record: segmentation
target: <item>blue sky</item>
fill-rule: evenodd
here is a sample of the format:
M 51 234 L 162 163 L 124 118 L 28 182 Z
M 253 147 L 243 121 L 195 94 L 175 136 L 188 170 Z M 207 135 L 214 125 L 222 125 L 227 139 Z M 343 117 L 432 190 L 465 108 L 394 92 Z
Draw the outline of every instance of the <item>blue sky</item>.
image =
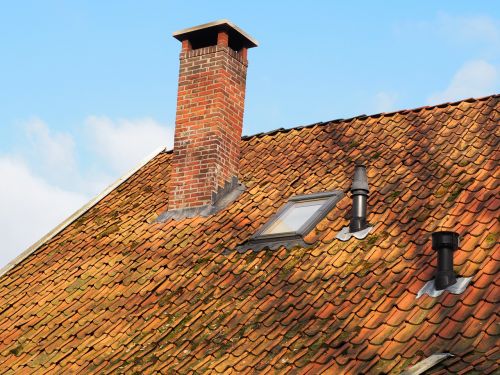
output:
M 0 16 L 0 174 L 0 231 L 5 246 L 0 255 L 0 266 L 28 246 L 159 145 L 172 146 L 177 84 L 179 43 L 171 37 L 173 31 L 222 18 L 230 19 L 259 41 L 260 47 L 250 50 L 244 134 L 358 115 L 390 111 L 500 92 L 500 3 L 493 1 L 250 1 L 45 1 L 4 2 Z

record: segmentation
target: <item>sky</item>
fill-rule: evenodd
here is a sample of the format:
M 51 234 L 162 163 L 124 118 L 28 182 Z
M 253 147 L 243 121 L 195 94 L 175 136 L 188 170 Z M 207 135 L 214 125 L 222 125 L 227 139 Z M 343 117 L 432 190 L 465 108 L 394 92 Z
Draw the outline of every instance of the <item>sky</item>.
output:
M 259 41 L 259 47 L 250 50 L 244 125 L 244 134 L 248 134 L 336 119 L 416 107 L 500 93 L 500 2 L 460 0 L 424 1 L 223 1 L 52 1 L 19 1 L 2 2 L 0 21 L 0 232 L 1 239 L 0 267 L 24 250 L 158 147 L 172 147 L 173 141 L 180 43 L 171 36 L 173 31 L 224 18 L 231 20 Z

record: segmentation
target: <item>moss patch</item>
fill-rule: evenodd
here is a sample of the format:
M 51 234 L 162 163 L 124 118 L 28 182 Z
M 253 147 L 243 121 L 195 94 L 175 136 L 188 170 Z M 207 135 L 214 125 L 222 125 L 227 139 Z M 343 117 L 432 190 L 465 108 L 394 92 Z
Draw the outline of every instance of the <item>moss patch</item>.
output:
M 386 232 L 381 232 L 383 233 L 370 235 L 362 242 L 362 246 L 365 251 L 369 250 L 378 243 L 379 240 L 382 241 L 390 235 Z
M 461 167 L 464 167 L 470 164 L 471 163 L 467 160 L 462 160 L 457 164 Z
M 355 148 L 359 146 L 360 144 L 361 143 L 356 140 L 352 140 L 354 141 L 351 141 L 349 145 L 351 148 Z
M 191 320 L 192 316 L 188 314 L 172 329 L 166 337 L 167 341 L 168 340 L 174 337 L 181 332 L 184 328 L 187 322 Z
M 448 202 L 452 202 L 456 200 L 462 192 L 468 186 L 475 180 L 472 179 L 470 179 L 462 183 L 458 183 L 455 188 L 450 194 L 450 195 L 447 199 Z
M 210 329 L 213 330 L 217 329 L 227 316 L 229 314 L 222 312 L 208 325 L 209 330 Z
M 295 267 L 300 261 L 304 255 L 306 251 L 306 249 L 304 248 L 300 248 L 296 251 L 294 251 L 290 252 L 290 259 L 282 268 L 280 273 L 281 277 L 285 278 L 286 277 L 290 274 Z
M 19 344 L 9 350 L 10 353 L 16 356 L 18 356 L 22 353 L 23 349 L 23 345 L 20 343 Z
M 74 291 L 78 289 L 83 289 L 82 287 L 86 284 L 86 280 L 85 280 L 80 277 L 78 277 L 75 281 L 66 288 L 65 291 L 69 293 Z
M 447 190 L 444 186 L 441 186 L 434 192 L 434 196 L 438 198 L 439 198 L 445 195 L 447 191 Z
M 493 246 L 494 245 L 498 242 L 499 237 L 499 233 L 497 232 L 492 232 L 494 233 L 489 233 L 485 239 L 486 246 L 489 247 Z
M 119 225 L 116 223 L 115 223 L 106 228 L 106 229 L 99 234 L 97 235 L 96 239 L 100 239 L 108 236 L 119 231 L 120 229 Z
M 94 222 L 98 225 L 102 225 L 105 221 L 105 219 L 104 218 L 100 216 L 96 216 L 94 219 Z
M 392 203 L 401 193 L 401 191 L 394 191 L 385 199 L 386 203 Z

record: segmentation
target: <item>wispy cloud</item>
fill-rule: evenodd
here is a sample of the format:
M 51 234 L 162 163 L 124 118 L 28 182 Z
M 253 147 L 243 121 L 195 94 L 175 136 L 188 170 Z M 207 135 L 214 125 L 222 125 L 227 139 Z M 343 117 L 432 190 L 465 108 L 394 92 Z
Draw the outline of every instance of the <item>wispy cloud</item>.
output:
M 478 14 L 460 15 L 441 12 L 430 19 L 418 21 L 403 22 L 396 25 L 395 31 L 403 36 L 407 35 L 410 31 L 412 35 L 417 34 L 424 38 L 432 38 L 438 41 L 445 48 L 451 49 L 452 53 L 462 57 L 461 65 L 449 79 L 447 84 L 440 83 L 441 87 L 436 87 L 436 81 L 429 81 L 428 86 L 432 94 L 427 96 L 427 103 L 436 104 L 448 101 L 453 101 L 471 97 L 480 97 L 498 92 L 500 85 L 499 77 L 500 39 L 500 20 L 487 14 Z
M 496 20 L 487 15 L 480 15 L 462 16 L 452 15 L 444 13 L 440 13 L 437 17 L 435 24 L 437 31 L 448 39 L 460 43 L 468 42 L 471 43 L 486 43 L 496 48 L 500 48 L 500 23 Z
M 16 153 L 0 154 L 0 175 L 2 179 L 0 186 L 0 225 L 2 236 L 2 252 L 0 252 L 0 267 L 38 240 L 124 172 L 132 167 L 158 147 L 173 144 L 173 127 L 162 125 L 152 119 L 114 121 L 106 117 L 89 117 L 82 126 L 87 132 L 88 137 L 76 138 L 69 133 L 56 131 L 41 119 L 33 118 L 23 124 L 24 138 Z M 77 159 L 78 148 L 94 151 L 98 167 L 86 165 Z
M 396 106 L 398 98 L 399 97 L 397 93 L 391 92 L 381 91 L 376 94 L 374 98 L 374 106 L 375 112 L 390 112 L 396 110 Z
M 440 12 L 432 18 L 420 20 L 403 21 L 394 25 L 394 31 L 398 34 L 404 35 L 417 33 L 423 37 L 431 37 L 447 44 L 458 45 L 462 47 L 478 47 L 485 52 L 491 50 L 500 51 L 500 20 L 491 17 L 485 14 L 457 15 L 448 13 Z
M 132 167 L 139 161 L 156 149 L 161 146 L 171 147 L 173 144 L 173 127 L 169 127 L 161 124 L 150 118 L 131 120 L 123 119 L 115 120 L 102 116 L 101 117 L 91 116 L 86 120 L 86 124 L 94 150 L 104 160 L 116 171 L 121 173 Z
M 43 175 L 46 180 L 61 186 L 68 186 L 67 182 L 73 180 L 78 173 L 75 155 L 75 143 L 73 137 L 69 134 L 52 130 L 45 122 L 38 118 L 32 118 L 24 123 L 24 131 L 29 148 L 24 147 L 24 156 L 36 167 L 36 171 L 39 175 Z
M 0 226 L 2 234 L 2 251 L 0 255 L 0 266 L 6 263 L 20 252 L 35 242 L 73 212 L 86 202 L 87 197 L 82 194 L 64 190 L 48 183 L 43 179 L 34 175 L 33 173 L 23 161 L 9 157 L 0 157 L 0 175 L 2 179 L 0 186 Z
M 452 78 L 449 84 L 443 91 L 432 94 L 426 101 L 430 104 L 436 104 L 448 101 L 452 101 L 472 97 L 480 97 L 494 93 L 498 84 L 498 71 L 496 67 L 489 63 L 483 60 L 468 61 L 461 67 L 457 71 Z
M 34 151 L 39 157 L 43 159 L 44 163 L 51 167 L 60 168 L 69 168 L 74 169 L 75 166 L 74 153 L 75 146 L 73 138 L 69 134 L 51 131 L 45 122 L 37 118 L 33 118 L 26 123 L 26 132 L 31 142 Z

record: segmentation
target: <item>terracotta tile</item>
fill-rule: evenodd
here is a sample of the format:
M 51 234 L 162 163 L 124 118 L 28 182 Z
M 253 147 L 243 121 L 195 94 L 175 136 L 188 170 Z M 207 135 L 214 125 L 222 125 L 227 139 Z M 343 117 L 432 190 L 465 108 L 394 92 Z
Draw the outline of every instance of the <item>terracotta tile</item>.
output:
M 162 153 L 65 230 L 0 279 L 2 298 L 0 305 L 0 366 L 16 372 L 170 372 L 283 373 L 398 373 L 421 357 L 449 347 L 457 356 L 435 371 L 490 373 L 498 363 L 498 351 L 494 353 L 498 330 L 495 307 L 498 302 L 497 218 L 499 214 L 497 133 L 500 106 L 498 96 L 427 108 L 326 123 L 300 129 L 250 137 L 242 141 L 241 177 L 248 189 L 226 212 L 208 217 L 153 224 L 152 219 L 167 208 L 170 153 Z M 367 162 L 371 188 L 368 219 L 375 227 L 369 238 L 341 243 L 334 237 L 348 221 L 351 202 L 347 194 L 307 238 L 312 248 L 240 254 L 233 250 L 271 216 L 289 196 L 306 192 L 349 188 L 351 163 L 365 155 L 371 155 Z M 429 242 L 432 230 L 457 230 L 463 237 L 460 250 L 455 253 L 455 265 L 461 276 L 473 276 L 473 282 L 463 294 L 416 298 L 417 291 L 434 275 L 435 255 Z M 51 358 L 37 357 L 42 347 Z M 353 148 L 353 137 L 360 143 Z M 477 353 L 468 358 L 467 350 Z

